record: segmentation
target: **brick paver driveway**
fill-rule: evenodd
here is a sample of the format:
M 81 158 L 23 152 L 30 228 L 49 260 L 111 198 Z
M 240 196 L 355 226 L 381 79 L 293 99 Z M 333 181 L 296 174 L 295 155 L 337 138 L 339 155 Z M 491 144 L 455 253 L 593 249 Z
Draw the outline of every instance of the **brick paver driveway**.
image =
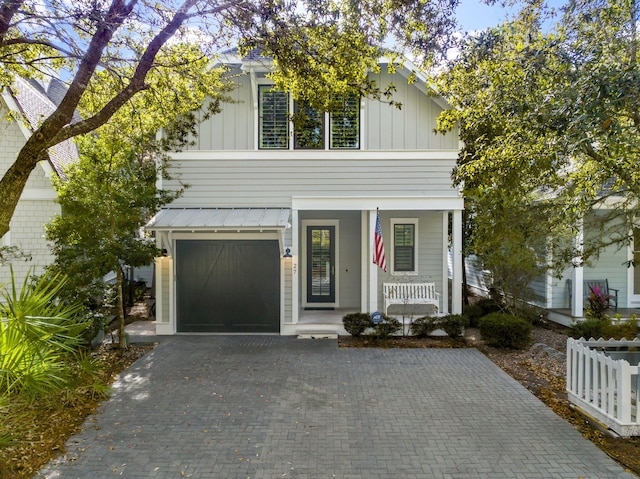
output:
M 38 477 L 58 478 L 213 478 L 217 479 L 308 478 L 372 479 L 453 478 L 529 479 L 634 478 L 475 349 L 340 349 L 333 340 L 302 340 L 273 336 L 179 336 L 168 338 L 119 378 L 111 399 L 85 423 L 83 432 L 67 442 L 67 454 L 46 466 Z

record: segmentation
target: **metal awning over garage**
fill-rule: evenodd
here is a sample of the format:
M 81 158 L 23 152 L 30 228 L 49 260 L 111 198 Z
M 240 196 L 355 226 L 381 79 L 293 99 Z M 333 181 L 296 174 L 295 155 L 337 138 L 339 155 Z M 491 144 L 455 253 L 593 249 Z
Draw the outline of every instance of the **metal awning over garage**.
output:
M 162 210 L 147 224 L 146 229 L 154 231 L 177 231 L 181 230 L 192 231 L 247 230 L 283 230 L 289 228 L 290 208 L 168 208 Z
M 146 229 L 160 234 L 162 247 L 172 253 L 173 249 L 173 242 L 171 238 L 173 233 L 266 233 L 277 234 L 278 241 L 281 253 L 284 253 L 285 230 L 291 227 L 289 220 L 291 212 L 290 208 L 206 208 L 186 207 L 184 208 L 169 208 L 163 209 L 146 225 Z

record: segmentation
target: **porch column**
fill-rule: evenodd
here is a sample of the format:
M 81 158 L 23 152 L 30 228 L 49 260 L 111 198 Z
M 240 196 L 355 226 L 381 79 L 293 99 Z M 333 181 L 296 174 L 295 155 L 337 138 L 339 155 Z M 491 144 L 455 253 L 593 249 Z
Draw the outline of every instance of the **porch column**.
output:
M 291 232 L 291 253 L 293 257 L 292 259 L 291 272 L 291 322 L 295 324 L 298 322 L 299 314 L 299 294 L 300 280 L 298 272 L 299 270 L 299 245 L 300 239 L 299 235 L 298 210 L 293 208 L 291 212 L 292 217 Z
M 453 210 L 452 233 L 452 275 L 451 314 L 462 314 L 462 228 L 462 210 Z
M 361 294 L 360 301 L 360 311 L 365 312 L 369 310 L 369 288 L 368 288 L 370 273 L 369 263 L 367 260 L 370 254 L 369 247 L 369 219 L 368 221 L 369 215 L 367 210 L 361 210 L 361 238 L 360 242 L 361 246 L 361 283 L 360 290 Z
M 584 261 L 582 256 L 583 250 L 584 231 L 582 221 L 578 227 L 578 232 L 574 238 L 574 247 L 577 253 L 577 255 L 572 259 L 573 267 L 572 287 L 571 314 L 574 317 L 583 317 L 584 313 L 583 308 L 584 295 L 583 284 L 584 277 L 583 266 Z
M 443 260 L 442 265 L 442 289 L 441 294 L 443 299 L 441 308 L 439 312 L 445 315 L 449 314 L 449 253 L 449 240 L 448 236 L 449 232 L 449 217 L 450 213 L 448 210 L 442 212 L 442 256 Z
M 369 252 L 367 260 L 369 275 L 369 303 L 368 312 L 373 312 L 378 311 L 378 290 L 377 286 L 378 282 L 378 266 L 373 263 L 374 240 L 374 236 L 376 224 L 376 218 L 377 210 L 369 210 L 369 218 L 367 243 Z

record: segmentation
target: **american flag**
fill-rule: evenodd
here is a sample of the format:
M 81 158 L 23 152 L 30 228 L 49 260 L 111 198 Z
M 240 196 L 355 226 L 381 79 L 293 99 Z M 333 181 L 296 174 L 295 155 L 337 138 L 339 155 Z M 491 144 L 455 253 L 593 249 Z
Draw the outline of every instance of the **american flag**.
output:
M 384 250 L 384 246 L 380 221 L 379 213 L 378 211 L 376 218 L 376 224 L 374 236 L 374 248 L 373 263 L 378 265 L 382 269 L 386 272 L 387 271 L 386 260 Z

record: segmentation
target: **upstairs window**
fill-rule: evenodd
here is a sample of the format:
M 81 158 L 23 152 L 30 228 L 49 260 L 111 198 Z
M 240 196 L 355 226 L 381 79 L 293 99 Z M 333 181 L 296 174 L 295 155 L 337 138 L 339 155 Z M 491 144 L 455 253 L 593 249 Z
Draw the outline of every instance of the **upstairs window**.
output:
M 299 149 L 324 149 L 324 113 L 312 108 L 303 102 L 295 102 L 293 124 L 294 122 L 294 148 Z
M 288 93 L 277 89 L 270 85 L 259 85 L 258 91 L 259 99 L 258 135 L 259 149 L 289 149 L 290 126 L 293 122 L 293 149 L 325 149 L 327 145 L 331 149 L 360 149 L 360 121 L 359 98 L 356 94 L 342 96 L 336 103 L 337 109 L 329 113 L 322 112 L 313 108 L 304 102 L 293 102 L 293 115 L 290 114 L 290 102 Z
M 343 97 L 339 102 L 340 108 L 330 113 L 330 133 L 330 149 L 359 149 L 360 131 L 360 123 L 359 98 L 354 93 Z
M 259 87 L 259 149 L 289 149 L 289 111 L 288 107 L 289 99 L 287 92 L 277 90 L 270 86 L 260 86 Z
M 417 247 L 417 240 L 416 236 L 417 226 L 417 219 L 392 219 L 393 243 L 392 251 L 393 257 L 392 262 L 393 272 L 398 273 L 417 273 L 416 257 Z

